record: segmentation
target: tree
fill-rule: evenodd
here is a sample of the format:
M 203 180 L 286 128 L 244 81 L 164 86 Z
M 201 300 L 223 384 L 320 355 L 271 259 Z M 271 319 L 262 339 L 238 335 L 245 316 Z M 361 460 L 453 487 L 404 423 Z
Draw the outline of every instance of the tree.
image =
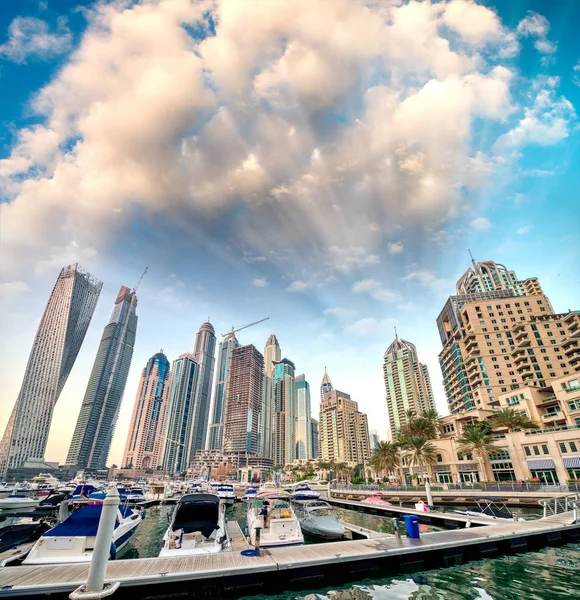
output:
M 396 470 L 400 465 L 400 456 L 398 444 L 386 441 L 379 441 L 376 446 L 374 451 L 370 459 L 370 465 L 378 475 L 378 473 L 388 474 L 388 473 Z
M 507 429 L 510 434 L 517 429 L 536 429 L 540 427 L 539 424 L 532 420 L 526 415 L 510 407 L 504 407 L 496 410 L 491 420 L 493 426 L 498 428 Z
M 437 438 L 442 426 L 441 419 L 436 410 L 429 409 L 417 415 L 413 410 L 406 410 L 405 415 L 406 421 L 398 431 L 396 439 L 400 445 L 404 445 L 407 440 L 414 436 L 423 437 L 429 440 Z
M 463 431 L 471 429 L 476 429 L 482 431 L 483 433 L 490 434 L 492 433 L 492 424 L 490 420 L 484 420 L 482 421 L 474 421 L 467 423 L 463 426 Z
M 411 435 L 406 440 L 403 446 L 403 456 L 408 460 L 411 467 L 411 472 L 413 467 L 418 466 L 422 477 L 423 473 L 423 468 L 435 464 L 437 461 L 437 456 L 436 447 L 425 436 L 417 435 Z
M 492 435 L 486 432 L 481 428 L 477 427 L 470 427 L 464 426 L 462 436 L 456 440 L 458 447 L 458 453 L 463 454 L 474 454 L 479 462 L 480 468 L 480 476 L 482 480 L 486 480 L 484 465 L 484 461 L 491 453 L 495 453 L 498 449 L 494 442 Z

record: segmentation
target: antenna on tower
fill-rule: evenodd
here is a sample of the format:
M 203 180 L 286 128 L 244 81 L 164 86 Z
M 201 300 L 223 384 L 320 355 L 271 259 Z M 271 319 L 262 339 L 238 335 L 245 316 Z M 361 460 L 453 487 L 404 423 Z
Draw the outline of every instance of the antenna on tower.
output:
M 137 283 L 134 287 L 132 291 L 132 293 L 135 293 L 140 285 L 144 277 L 148 270 L 148 266 L 146 266 L 140 278 Z
M 395 336 L 396 334 L 396 339 L 398 339 L 398 335 L 397 331 L 396 326 L 394 326 Z
M 470 249 L 468 249 L 469 254 L 471 258 L 472 263 L 475 267 L 475 265 L 476 264 L 474 258 Z

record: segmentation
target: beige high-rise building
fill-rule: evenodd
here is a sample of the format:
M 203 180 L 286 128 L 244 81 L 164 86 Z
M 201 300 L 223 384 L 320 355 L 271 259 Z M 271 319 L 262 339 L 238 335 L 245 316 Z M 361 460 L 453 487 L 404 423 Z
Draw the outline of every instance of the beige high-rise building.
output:
M 367 463 L 370 457 L 370 449 L 368 423 L 367 415 L 358 410 L 358 403 L 352 400 L 348 394 L 336 390 L 332 390 L 325 393 L 321 403 L 318 429 L 319 437 L 319 459 L 324 461 L 345 462 L 354 465 L 362 463 Z
M 501 265 L 489 261 L 475 264 L 457 281 L 457 294 L 449 298 L 437 319 L 437 323 L 443 347 L 439 357 L 447 399 L 451 413 L 480 409 L 488 409 L 499 404 L 499 395 L 518 389 L 525 384 L 532 383 L 541 387 L 546 385 L 550 380 L 573 372 L 578 363 L 578 353 L 569 350 L 569 338 L 577 325 L 577 313 L 555 314 L 548 298 L 544 293 L 537 279 L 517 280 L 514 272 Z
M 393 436 L 407 420 L 406 415 L 407 411 L 412 411 L 416 414 L 435 408 L 433 393 L 427 366 L 419 362 L 415 345 L 396 336 L 384 355 L 384 364 L 383 369 L 390 428 Z
M 131 422 L 122 464 L 123 468 L 144 469 L 155 469 L 160 462 L 160 446 L 164 435 L 168 404 L 170 363 L 162 351 L 150 358 L 142 372 L 133 410 Z

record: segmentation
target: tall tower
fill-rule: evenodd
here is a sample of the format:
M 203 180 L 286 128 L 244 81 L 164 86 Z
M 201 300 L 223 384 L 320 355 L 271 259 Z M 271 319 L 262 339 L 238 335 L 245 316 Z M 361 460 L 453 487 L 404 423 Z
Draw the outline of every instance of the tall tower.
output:
M 456 283 L 456 295 L 450 296 L 436 320 L 443 348 L 439 355 L 444 385 L 450 412 L 455 413 L 480 409 L 491 409 L 499 404 L 499 395 L 518 388 L 523 385 L 533 383 L 539 387 L 545 387 L 548 381 L 566 372 L 566 364 L 557 348 L 563 328 L 543 322 L 557 317 L 537 278 L 519 280 L 514 272 L 492 261 L 476 262 L 472 260 L 472 265 Z M 539 338 L 543 348 L 541 353 L 553 369 L 542 368 L 544 360 L 538 362 L 533 345 Z M 549 345 L 541 341 L 541 331 L 553 327 Z M 525 335 L 528 324 L 533 337 Z M 534 370 L 524 360 L 534 363 Z
M 295 378 L 295 389 L 296 399 L 295 408 L 296 412 L 295 423 L 295 458 L 300 459 L 304 459 L 313 458 L 312 441 L 311 409 L 310 402 L 310 390 L 308 382 L 305 379 L 305 375 L 300 375 Z
M 225 422 L 223 450 L 227 453 L 243 458 L 249 455 L 258 455 L 260 450 L 260 436 L 264 359 L 262 355 L 252 344 L 233 348 L 231 356 L 225 411 Z
M 198 365 L 192 354 L 185 353 L 178 357 L 173 363 L 169 387 L 169 400 L 166 419 L 165 435 L 162 442 L 163 446 L 160 453 L 162 457 L 162 467 L 171 474 L 184 471 L 190 466 L 195 453 L 191 454 L 190 450 L 193 428 L 193 416 L 198 373 Z
M 384 354 L 384 362 L 383 369 L 390 429 L 393 434 L 406 422 L 405 412 L 411 410 L 417 414 L 427 410 L 435 408 L 434 399 L 427 366 L 419 363 L 416 347 L 410 342 L 399 339 L 397 335 L 395 339 Z
M 208 322 L 204 322 L 196 334 L 193 357 L 199 366 L 193 418 L 193 428 L 190 449 L 192 460 L 197 450 L 205 448 L 209 417 L 211 394 L 214 373 L 216 337 L 214 327 Z
M 321 401 L 323 400 L 326 393 L 330 391 L 333 391 L 334 389 L 329 376 L 325 366 L 325 370 L 321 385 L 320 391 Z
M 268 458 L 272 458 L 272 426 L 273 412 L 272 408 L 273 382 L 274 363 L 281 360 L 281 350 L 277 339 L 275 335 L 271 334 L 266 343 L 264 354 L 264 376 L 263 389 L 262 412 L 261 455 Z
M 40 322 L 26 368 L 23 383 L 0 444 L 0 477 L 10 468 L 21 467 L 29 458 L 44 458 L 54 407 L 66 382 L 78 354 L 95 309 L 103 284 L 85 271 L 77 263 L 62 269 L 58 277 Z
M 170 364 L 166 356 L 161 351 L 150 358 L 142 372 L 133 410 L 131 422 L 122 463 L 124 468 L 147 469 L 155 469 L 160 461 L 159 451 L 164 432 L 169 386 Z
M 224 413 L 231 356 L 233 349 L 239 347 L 240 345 L 234 334 L 228 333 L 220 343 L 218 352 L 216 385 L 214 390 L 212 418 L 207 443 L 207 449 L 212 450 L 222 450 L 223 444 L 224 422 Z
M 282 466 L 293 461 L 295 457 L 295 421 L 296 417 L 295 396 L 295 364 L 286 358 L 274 363 L 272 406 L 273 419 L 272 424 L 272 456 L 274 463 Z
M 66 463 L 82 468 L 100 469 L 105 468 L 130 366 L 135 342 L 138 319 L 136 313 L 137 298 L 135 292 L 122 285 L 117 297 L 110 320 L 104 330 L 82 404 L 69 450 Z

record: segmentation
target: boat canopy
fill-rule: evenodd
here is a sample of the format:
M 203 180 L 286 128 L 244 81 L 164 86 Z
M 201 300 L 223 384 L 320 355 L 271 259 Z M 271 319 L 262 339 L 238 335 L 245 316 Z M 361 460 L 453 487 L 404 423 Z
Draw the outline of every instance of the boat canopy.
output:
M 175 511 L 172 528 L 174 532 L 183 528 L 185 534 L 200 531 L 207 539 L 217 527 L 219 514 L 220 500 L 218 497 L 212 494 L 190 494 L 182 497 Z
M 81 508 L 72 513 L 66 520 L 42 535 L 46 537 L 69 537 L 96 536 L 102 510 L 102 505 L 89 505 Z M 126 518 L 132 514 L 132 510 L 126 506 L 120 506 L 119 509 L 123 517 Z M 119 523 L 117 521 L 114 528 L 118 527 Z
M 97 488 L 94 486 L 90 484 L 83 484 L 81 485 L 77 485 L 72 494 L 74 496 L 78 496 L 83 495 L 87 496 L 95 492 Z

